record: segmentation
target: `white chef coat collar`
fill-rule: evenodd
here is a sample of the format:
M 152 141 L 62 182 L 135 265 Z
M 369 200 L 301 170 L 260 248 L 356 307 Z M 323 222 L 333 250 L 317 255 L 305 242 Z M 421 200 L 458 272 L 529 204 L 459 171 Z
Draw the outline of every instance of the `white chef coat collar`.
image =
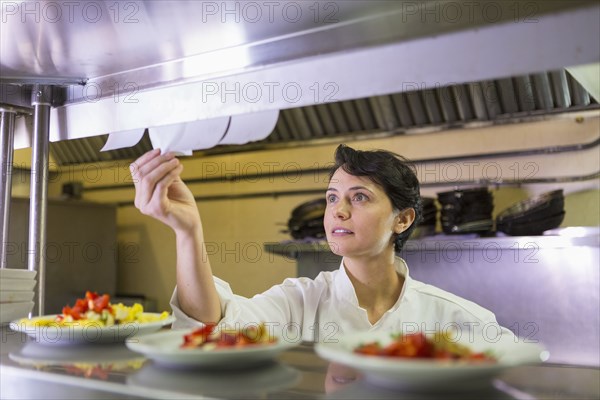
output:
M 340 265 L 339 272 L 336 277 L 335 287 L 337 288 L 337 296 L 340 300 L 344 300 L 349 302 L 359 308 L 358 300 L 353 286 L 344 266 L 344 259 L 342 258 Z M 401 257 L 395 257 L 394 266 L 397 272 L 404 278 L 404 282 L 402 290 L 397 302 L 394 305 L 389 311 L 393 311 L 399 306 L 400 302 L 403 297 L 410 280 L 409 271 L 407 264 Z

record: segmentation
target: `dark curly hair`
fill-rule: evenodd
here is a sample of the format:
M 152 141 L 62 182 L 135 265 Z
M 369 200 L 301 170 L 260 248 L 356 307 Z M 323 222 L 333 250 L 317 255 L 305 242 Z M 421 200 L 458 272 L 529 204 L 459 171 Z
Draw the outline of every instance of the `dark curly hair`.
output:
M 395 241 L 395 251 L 399 253 L 405 243 L 422 218 L 422 209 L 420 193 L 420 185 L 414 167 L 407 159 L 392 152 L 381 150 L 366 151 L 356 150 L 341 143 L 337 148 L 335 154 L 335 163 L 330 172 L 329 177 L 330 181 L 336 171 L 341 168 L 350 175 L 367 177 L 382 188 L 387 195 L 396 211 L 412 208 L 415 210 L 415 220 L 409 228 L 396 236 Z

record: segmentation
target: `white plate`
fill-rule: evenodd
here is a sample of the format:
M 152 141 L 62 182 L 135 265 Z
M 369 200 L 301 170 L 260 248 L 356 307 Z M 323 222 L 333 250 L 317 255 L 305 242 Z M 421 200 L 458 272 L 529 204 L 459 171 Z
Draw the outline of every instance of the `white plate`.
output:
M 0 279 L 0 291 L 32 291 L 36 283 L 36 280 L 26 279 Z
M 31 271 L 24 269 L 2 268 L 0 270 L 0 280 L 9 279 L 26 279 L 31 280 L 35 279 L 37 272 L 35 271 Z
M 527 343 L 508 335 L 504 335 L 495 343 L 475 337 L 469 339 L 469 334 L 463 334 L 458 343 L 468 346 L 475 352 L 491 351 L 496 359 L 496 363 L 478 362 L 459 362 L 436 360 L 392 358 L 357 354 L 353 352 L 356 347 L 367 342 L 378 341 L 384 346 L 392 340 L 389 332 L 366 332 L 358 334 L 344 336 L 336 343 L 318 343 L 315 348 L 318 355 L 327 360 L 348 366 L 362 372 L 367 380 L 373 383 L 387 387 L 407 389 L 445 390 L 452 388 L 463 390 L 467 388 L 477 389 L 490 384 L 492 378 L 507 368 L 519 365 L 538 363 L 548 358 L 548 353 L 537 343 Z
M 196 349 L 185 349 L 179 348 L 184 340 L 184 335 L 189 334 L 192 330 L 163 332 L 133 338 L 126 341 L 126 345 L 132 350 L 143 354 L 147 357 L 162 365 L 178 367 L 199 367 L 240 368 L 274 359 L 281 352 L 297 345 L 300 343 L 293 343 L 283 340 L 279 340 L 275 343 L 241 348 L 226 348 L 210 350 Z
M 23 318 L 28 316 L 29 312 L 33 309 L 34 303 L 30 301 L 28 302 L 6 303 L 0 304 L 0 323 L 4 324 L 9 322 L 18 318 Z
M 0 303 L 8 303 L 27 302 L 32 301 L 34 296 L 34 291 L 10 291 L 0 291 Z
M 35 317 L 27 322 L 20 320 L 11 321 L 10 325 L 11 329 L 24 333 L 35 339 L 36 342 L 44 344 L 67 344 L 71 343 L 84 344 L 109 343 L 123 342 L 130 337 L 147 334 L 158 330 L 174 321 L 174 317 L 170 316 L 163 320 L 147 323 L 142 323 L 134 322 L 110 326 L 111 327 L 101 327 L 92 325 L 84 326 L 73 325 L 73 326 L 60 327 L 56 325 L 36 327 L 32 325 L 32 322 L 39 319 L 54 319 L 57 315 L 46 315 L 48 316 Z M 145 315 L 158 317 L 160 313 L 143 313 Z

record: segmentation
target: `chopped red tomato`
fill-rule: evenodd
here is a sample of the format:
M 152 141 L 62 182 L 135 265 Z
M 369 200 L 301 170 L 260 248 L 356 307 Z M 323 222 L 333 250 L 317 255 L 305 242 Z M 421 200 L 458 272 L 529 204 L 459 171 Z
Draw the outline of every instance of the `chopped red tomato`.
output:
M 77 299 L 73 307 L 65 306 L 62 311 L 63 315 L 67 316 L 71 316 L 74 320 L 78 320 L 83 318 L 83 314 L 88 311 L 88 304 L 86 300 L 82 299 Z
M 436 334 L 434 338 L 428 338 L 422 333 L 416 333 L 412 334 L 399 335 L 390 343 L 387 346 L 383 347 L 377 342 L 366 343 L 361 345 L 354 350 L 355 353 L 372 356 L 396 357 L 401 358 L 425 358 L 445 360 L 493 361 L 496 361 L 493 358 L 483 353 L 474 353 L 465 346 L 452 342 L 448 338 L 441 334 Z
M 208 324 L 203 327 L 196 330 L 184 336 L 184 343 L 180 346 L 183 348 L 198 348 L 210 344 L 217 348 L 243 347 L 260 344 L 266 344 L 275 342 L 275 338 L 271 337 L 265 328 L 264 323 L 257 327 L 253 326 L 243 330 L 223 330 L 219 332 L 215 331 L 216 324 Z
M 202 345 L 207 342 L 209 337 L 212 333 L 216 325 L 214 324 L 207 324 L 203 327 L 195 330 L 189 334 L 184 336 L 184 342 L 181 347 L 185 348 L 189 348 L 198 347 Z
M 467 356 L 466 359 L 476 361 L 485 361 L 490 359 L 490 357 L 483 353 L 475 353 Z
M 426 338 L 423 334 L 418 333 L 416 334 L 411 334 L 403 335 L 381 350 L 382 355 L 397 357 L 411 357 L 426 358 L 431 357 L 433 350 L 432 344 L 428 342 Z
M 65 372 L 71 375 L 80 376 L 87 378 L 94 378 L 102 380 L 107 380 L 112 369 L 111 365 L 107 367 L 103 367 L 100 365 L 96 365 L 88 367 L 82 367 L 74 365 L 65 365 Z
M 94 292 L 87 291 L 84 298 L 77 299 L 73 307 L 65 306 L 62 311 L 63 316 L 71 316 L 73 320 L 77 320 L 82 319 L 87 311 L 92 310 L 97 313 L 101 313 L 105 309 L 111 310 L 109 303 L 110 303 L 110 297 L 107 293 L 101 296 Z
M 108 294 L 104 294 L 104 295 L 96 297 L 93 301 L 93 306 L 91 307 L 95 313 L 100 313 L 105 309 L 109 309 L 110 311 L 109 300 L 110 302 L 110 297 Z
M 377 343 L 368 343 L 370 344 L 365 344 L 356 349 L 355 352 L 366 355 L 379 355 L 382 350 L 381 346 Z

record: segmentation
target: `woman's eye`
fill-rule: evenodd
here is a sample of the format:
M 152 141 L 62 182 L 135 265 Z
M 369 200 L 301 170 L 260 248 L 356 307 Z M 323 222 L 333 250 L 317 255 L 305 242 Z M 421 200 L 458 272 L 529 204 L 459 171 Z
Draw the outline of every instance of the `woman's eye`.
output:
M 354 196 L 354 200 L 359 201 L 363 201 L 368 200 L 367 196 L 361 193 L 359 193 Z
M 335 201 L 336 197 L 335 195 L 330 195 L 326 196 L 326 198 L 328 203 L 333 203 Z

